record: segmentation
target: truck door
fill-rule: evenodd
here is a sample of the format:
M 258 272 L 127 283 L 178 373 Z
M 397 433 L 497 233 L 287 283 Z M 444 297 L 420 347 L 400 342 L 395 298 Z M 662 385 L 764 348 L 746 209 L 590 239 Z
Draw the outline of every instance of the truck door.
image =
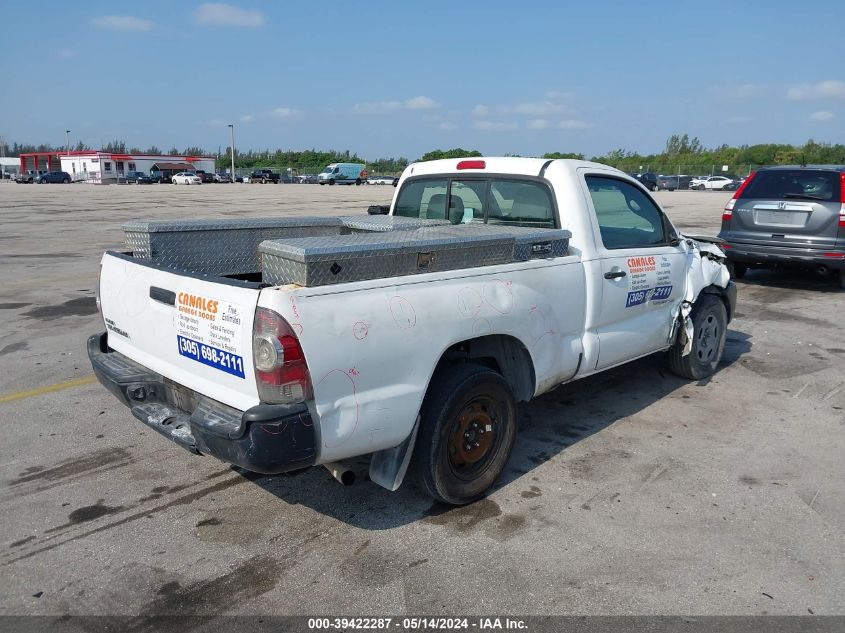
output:
M 593 326 L 599 338 L 599 352 L 596 369 L 606 368 L 666 348 L 672 327 L 674 309 L 683 297 L 687 255 L 671 224 L 657 205 L 642 189 L 620 178 L 589 173 L 584 176 L 594 215 L 597 253 L 601 262 L 600 301 Z

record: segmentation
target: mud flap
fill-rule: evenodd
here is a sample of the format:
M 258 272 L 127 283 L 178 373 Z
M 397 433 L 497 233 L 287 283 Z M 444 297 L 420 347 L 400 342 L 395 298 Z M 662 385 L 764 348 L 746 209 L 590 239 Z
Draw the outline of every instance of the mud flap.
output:
M 418 416 L 410 435 L 398 446 L 373 453 L 370 463 L 369 474 L 370 480 L 390 491 L 396 491 L 400 486 L 406 473 L 413 451 L 421 417 Z

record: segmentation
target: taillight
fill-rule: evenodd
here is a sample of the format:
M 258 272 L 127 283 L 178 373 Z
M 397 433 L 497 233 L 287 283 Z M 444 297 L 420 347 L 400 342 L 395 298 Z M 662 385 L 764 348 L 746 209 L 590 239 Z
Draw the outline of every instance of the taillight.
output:
M 259 397 L 263 403 L 286 404 L 301 402 L 311 398 L 312 392 L 310 376 L 300 342 L 289 324 L 278 314 L 271 310 L 259 307 L 256 311 L 255 322 L 253 330 L 253 360 Z
M 472 169 L 486 169 L 486 162 L 483 160 L 462 160 L 457 165 L 457 170 Z
M 736 202 L 735 198 L 731 198 L 726 205 L 723 212 L 722 219 L 723 222 L 730 222 L 732 218 L 732 212 Z
M 743 191 L 751 181 L 756 173 L 752 171 L 737 190 L 733 196 L 728 202 L 724 208 L 722 219 L 723 222 L 730 222 L 732 218 L 732 213 L 736 203 Z
M 840 205 L 839 220 L 838 224 L 839 228 L 845 228 L 845 171 L 840 174 L 840 199 L 841 203 Z

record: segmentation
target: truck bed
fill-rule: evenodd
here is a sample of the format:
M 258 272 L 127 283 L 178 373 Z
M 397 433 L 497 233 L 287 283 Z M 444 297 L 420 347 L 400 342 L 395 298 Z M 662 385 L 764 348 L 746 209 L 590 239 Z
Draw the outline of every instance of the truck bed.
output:
M 286 218 L 217 219 L 176 222 L 130 222 L 124 225 L 126 241 L 134 257 L 176 271 L 186 271 L 201 275 L 247 279 L 271 285 L 295 284 L 308 287 L 409 275 L 421 273 L 481 267 L 539 258 L 559 257 L 567 254 L 569 231 L 479 224 L 453 226 L 442 220 L 425 220 L 387 216 L 373 218 L 368 216 L 335 217 L 299 216 Z

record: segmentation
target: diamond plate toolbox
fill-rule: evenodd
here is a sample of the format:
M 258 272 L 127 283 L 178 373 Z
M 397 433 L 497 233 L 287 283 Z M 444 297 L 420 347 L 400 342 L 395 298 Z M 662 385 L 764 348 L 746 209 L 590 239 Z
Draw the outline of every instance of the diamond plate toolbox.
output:
M 514 237 L 513 256 L 513 261 L 526 261 L 532 259 L 545 259 L 566 256 L 568 252 L 568 248 L 571 232 L 567 230 L 516 226 L 500 224 L 479 224 L 457 225 L 437 228 L 438 233 L 459 238 L 471 235 L 481 236 L 486 235 L 508 235 Z
M 448 220 L 438 219 L 422 219 L 397 216 L 382 215 L 380 216 L 347 216 L 339 218 L 346 229 L 351 233 L 384 232 L 402 230 L 415 230 L 420 228 L 447 225 L 451 224 Z
M 258 245 L 265 240 L 279 238 L 298 238 L 308 236 L 327 236 L 340 234 L 343 227 L 340 219 L 336 217 L 300 216 L 283 218 L 206 219 L 186 221 L 134 221 L 123 224 L 125 239 L 135 258 L 148 260 L 163 266 L 211 275 L 229 275 L 261 272 Z
M 512 261 L 514 238 L 508 234 L 455 236 L 438 234 L 436 228 L 368 234 L 364 233 L 339 236 L 273 240 L 262 243 L 259 248 L 263 257 L 263 281 L 276 285 L 292 283 L 310 287 L 349 282 L 500 264 Z

